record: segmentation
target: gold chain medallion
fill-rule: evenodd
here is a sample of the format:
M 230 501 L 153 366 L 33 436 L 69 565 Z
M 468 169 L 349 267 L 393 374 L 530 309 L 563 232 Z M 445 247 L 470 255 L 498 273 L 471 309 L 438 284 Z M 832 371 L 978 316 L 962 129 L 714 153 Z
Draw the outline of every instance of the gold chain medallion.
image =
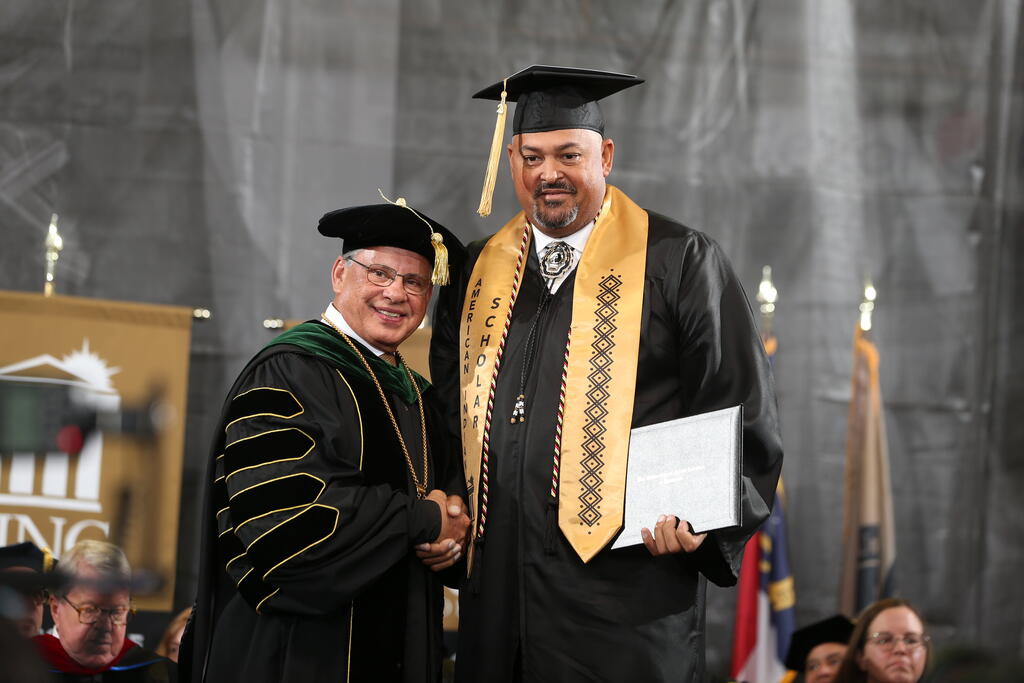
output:
M 342 338 L 356 353 L 376 386 L 380 398 L 386 410 L 404 455 L 408 470 L 413 481 L 419 499 L 425 498 L 429 479 L 429 466 L 424 411 L 422 398 L 419 388 L 410 371 L 399 353 L 395 352 L 396 359 L 404 369 L 415 391 L 419 411 L 423 452 L 423 482 L 418 477 L 409 452 L 390 405 L 387 400 L 380 383 L 376 375 L 363 355 L 348 336 L 339 329 L 329 320 L 322 318 L 326 323 L 339 334 Z

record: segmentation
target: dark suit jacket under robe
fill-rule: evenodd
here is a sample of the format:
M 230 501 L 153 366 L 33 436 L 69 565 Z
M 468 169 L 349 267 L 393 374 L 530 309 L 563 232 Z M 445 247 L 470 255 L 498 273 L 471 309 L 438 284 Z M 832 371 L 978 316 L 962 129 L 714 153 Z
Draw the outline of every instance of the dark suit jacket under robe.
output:
M 412 552 L 412 545 L 437 538 L 441 516 L 435 502 L 418 501 L 396 435 L 375 387 L 348 346 L 334 331 L 317 321 L 299 327 L 316 343 L 302 347 L 290 331 L 251 360 L 229 392 L 211 459 L 196 610 L 183 643 L 182 677 L 186 680 L 220 683 L 348 681 L 434 682 L 440 679 L 442 586 L 439 576 L 425 568 Z M 462 493 L 458 460 L 439 435 L 432 391 L 423 379 L 431 459 L 429 487 Z M 408 382 L 406 396 L 384 388 L 418 473 L 422 472 L 422 441 L 418 410 Z M 393 369 L 364 349 L 362 353 L 381 378 Z
M 702 234 L 650 212 L 639 360 L 632 423 L 635 427 L 744 404 L 743 527 L 710 533 L 696 553 L 653 558 L 643 545 L 601 552 L 585 565 L 557 528 L 557 511 L 549 494 L 557 402 L 566 337 L 571 318 L 575 273 L 562 284 L 539 322 L 539 343 L 526 384 L 527 421 L 509 424 L 520 382 L 526 338 L 544 285 L 532 244 L 497 383 L 491 436 L 490 495 L 485 539 L 478 545 L 471 580 L 460 590 L 460 624 L 456 679 L 462 683 L 622 681 L 697 681 L 703 678 L 706 579 L 724 587 L 735 584 L 745 542 L 769 514 L 782 459 L 772 376 L 744 291 L 717 244 Z M 466 283 L 485 241 L 470 245 L 470 258 L 458 286 L 446 287 L 438 303 L 430 370 L 442 398 L 453 438 L 459 436 L 458 324 Z

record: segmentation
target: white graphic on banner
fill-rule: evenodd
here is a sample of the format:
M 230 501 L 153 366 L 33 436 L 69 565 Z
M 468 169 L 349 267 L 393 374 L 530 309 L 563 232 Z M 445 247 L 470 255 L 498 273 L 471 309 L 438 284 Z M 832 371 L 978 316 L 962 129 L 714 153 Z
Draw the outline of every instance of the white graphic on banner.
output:
M 0 504 L 23 508 L 39 508 L 97 513 L 101 511 L 100 490 L 103 444 L 102 433 L 96 430 L 85 440 L 81 452 L 75 456 L 60 452 L 34 453 L 3 453 L 11 459 L 6 481 L 0 481 Z M 120 368 L 110 368 L 103 359 L 89 350 L 89 341 L 84 339 L 82 348 L 59 359 L 47 353 L 0 368 L 0 381 L 8 381 L 67 386 L 77 406 L 88 406 L 100 411 L 116 411 L 120 406 L 121 400 L 111 381 L 111 376 L 118 372 Z

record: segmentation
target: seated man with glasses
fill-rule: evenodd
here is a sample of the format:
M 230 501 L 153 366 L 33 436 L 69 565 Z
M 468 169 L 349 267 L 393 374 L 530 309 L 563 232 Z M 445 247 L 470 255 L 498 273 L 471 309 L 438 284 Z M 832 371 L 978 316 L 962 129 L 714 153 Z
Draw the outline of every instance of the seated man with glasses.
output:
M 39 635 L 34 640 L 55 681 L 86 681 L 163 682 L 176 680 L 175 664 L 144 649 L 126 637 L 126 626 L 133 613 L 130 591 L 131 568 L 123 552 L 112 544 L 100 541 L 85 540 L 77 543 L 60 559 L 59 568 L 68 575 L 69 580 L 65 588 L 50 596 L 49 604 L 57 635 Z

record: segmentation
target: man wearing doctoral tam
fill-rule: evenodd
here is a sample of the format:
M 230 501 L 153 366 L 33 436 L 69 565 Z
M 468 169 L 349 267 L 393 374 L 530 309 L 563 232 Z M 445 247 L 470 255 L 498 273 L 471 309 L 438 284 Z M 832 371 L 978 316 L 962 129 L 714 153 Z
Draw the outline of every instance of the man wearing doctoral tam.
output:
M 5 606 L 4 598 L 8 599 L 10 606 L 8 610 L 0 609 L 0 616 L 6 617 L 12 621 L 22 635 L 29 638 L 39 634 L 43 618 L 43 609 L 46 602 L 44 584 L 53 582 L 45 580 L 44 575 L 52 570 L 54 561 L 48 549 L 44 551 L 31 542 L 23 542 L 16 544 L 0 547 L 0 607 Z
M 844 615 L 838 614 L 826 619 L 804 626 L 793 633 L 785 661 L 785 666 L 789 669 L 803 673 L 806 683 L 830 683 L 835 678 L 847 649 L 849 641 L 854 629 L 854 622 Z
M 330 270 L 334 298 L 321 315 L 280 335 L 250 361 L 228 393 L 212 452 L 203 522 L 203 544 L 196 606 L 180 647 L 182 676 L 194 682 L 301 682 L 338 681 L 437 682 L 441 674 L 442 569 L 455 577 L 469 519 L 463 512 L 463 489 L 455 446 L 444 437 L 431 385 L 407 366 L 397 348 L 421 323 L 435 283 L 447 282 L 448 258 L 459 265 L 462 247 L 447 229 L 400 201 L 342 209 L 325 214 L 318 225 L 322 235 L 343 239 L 343 252 Z
M 597 100 L 643 81 L 631 75 L 536 65 L 476 94 L 501 101 L 488 179 L 495 175 L 505 102 L 516 101 L 512 143 L 505 148 L 521 211 L 493 236 L 470 246 L 468 260 L 439 299 L 432 343 L 431 371 L 444 402 L 452 436 L 461 438 L 473 540 L 467 551 L 469 576 L 460 590 L 460 628 L 456 677 L 458 681 L 697 681 L 703 679 L 705 581 L 734 585 L 746 541 L 769 513 L 782 461 L 772 377 L 744 292 L 719 246 L 707 236 L 638 206 L 605 179 L 612 169 L 615 146 L 604 134 L 604 120 Z M 668 510 L 633 545 L 612 551 L 608 546 L 621 529 L 629 429 L 737 405 L 744 404 L 742 527 L 697 534 Z M 480 213 L 488 213 L 490 188 L 485 187 Z

